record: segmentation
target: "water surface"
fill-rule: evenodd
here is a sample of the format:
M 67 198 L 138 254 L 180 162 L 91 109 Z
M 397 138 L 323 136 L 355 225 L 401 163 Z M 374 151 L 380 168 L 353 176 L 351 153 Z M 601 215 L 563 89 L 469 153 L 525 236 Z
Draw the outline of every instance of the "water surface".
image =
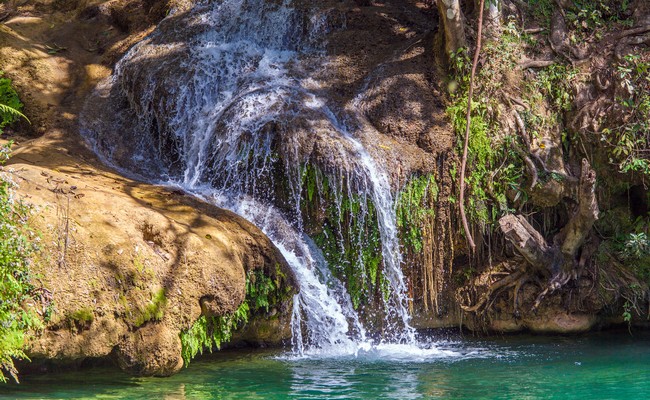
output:
M 58 399 L 81 398 L 116 399 L 639 399 L 650 398 L 650 333 L 634 333 L 635 335 L 606 333 L 575 337 L 506 337 L 494 339 L 465 338 L 439 342 L 435 347 L 420 352 L 411 347 L 389 346 L 360 351 L 356 356 L 333 357 L 317 356 L 299 358 L 276 351 L 225 351 L 194 362 L 180 373 L 170 378 L 132 378 L 115 369 L 98 368 L 80 372 L 71 372 L 23 377 L 22 385 L 7 385 L 0 387 L 0 398 Z

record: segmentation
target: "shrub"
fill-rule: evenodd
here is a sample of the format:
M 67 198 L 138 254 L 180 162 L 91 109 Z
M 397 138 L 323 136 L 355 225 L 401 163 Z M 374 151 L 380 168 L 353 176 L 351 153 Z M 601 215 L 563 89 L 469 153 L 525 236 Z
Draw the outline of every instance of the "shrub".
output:
M 30 213 L 30 208 L 21 201 L 16 199 L 11 183 L 0 175 L 0 352 L 0 381 L 5 382 L 7 378 L 5 374 L 11 375 L 17 382 L 17 373 L 14 363 L 14 359 L 26 358 L 23 348 L 26 333 L 41 326 L 39 320 L 32 312 L 25 310 L 23 304 L 29 299 L 33 297 L 34 288 L 31 282 L 30 268 L 30 257 L 36 249 L 28 239 L 33 233 L 27 225 L 27 219 Z M 9 146 L 0 148 L 0 168 L 8 158 L 9 154 Z

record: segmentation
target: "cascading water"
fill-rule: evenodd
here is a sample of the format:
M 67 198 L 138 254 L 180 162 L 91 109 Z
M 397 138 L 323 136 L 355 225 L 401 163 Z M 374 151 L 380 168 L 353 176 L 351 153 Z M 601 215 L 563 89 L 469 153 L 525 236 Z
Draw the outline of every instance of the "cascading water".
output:
M 123 169 L 174 184 L 236 212 L 260 227 L 282 252 L 293 269 L 300 285 L 300 294 L 295 296 L 293 317 L 294 349 L 297 353 L 344 354 L 374 351 L 365 328 L 343 283 L 332 274 L 327 255 L 307 235 L 303 202 L 314 194 L 303 188 L 309 166 L 316 165 L 322 174 L 317 183 L 317 192 L 329 190 L 339 216 L 354 198 L 356 228 L 375 220 L 381 241 L 382 271 L 388 290 L 383 296 L 384 308 L 380 346 L 397 343 L 416 344 L 414 329 L 410 326 L 406 283 L 401 268 L 400 246 L 397 234 L 395 207 L 389 178 L 366 148 L 372 133 L 359 111 L 333 107 L 325 96 L 321 83 L 310 76 L 328 63 L 323 47 L 328 32 L 343 27 L 345 18 L 333 11 L 324 12 L 314 7 L 295 7 L 291 1 L 225 0 L 195 8 L 191 13 L 167 17 L 150 37 L 139 43 L 119 63 L 111 80 L 98 89 L 93 115 L 110 112 L 104 119 L 83 121 L 83 132 L 99 154 L 107 161 Z M 366 240 L 362 228 L 353 232 L 338 218 L 335 242 L 355 240 L 361 250 Z M 359 267 L 364 269 L 363 254 L 358 250 Z M 106 120 L 115 121 L 107 130 Z M 429 345 L 430 355 L 438 352 Z

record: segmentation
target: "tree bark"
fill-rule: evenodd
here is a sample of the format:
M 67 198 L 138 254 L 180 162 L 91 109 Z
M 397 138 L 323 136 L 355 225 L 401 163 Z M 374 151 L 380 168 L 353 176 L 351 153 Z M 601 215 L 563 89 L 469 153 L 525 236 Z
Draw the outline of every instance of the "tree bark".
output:
M 488 2 L 486 13 L 485 32 L 486 38 L 489 40 L 494 40 L 498 39 L 501 33 L 501 0 L 493 0 Z
M 507 214 L 499 220 L 499 225 L 507 240 L 513 244 L 516 249 L 534 269 L 546 273 L 553 269 L 553 266 L 556 262 L 556 251 L 549 245 L 539 232 L 532 227 L 524 217 L 520 215 Z
M 461 48 L 466 46 L 466 39 L 465 28 L 459 0 L 437 0 L 437 4 L 442 24 L 444 31 L 445 49 L 448 56 L 456 52 Z
M 569 222 L 559 233 L 555 239 L 557 243 L 561 243 L 561 251 L 567 261 L 573 261 L 579 249 L 584 243 L 595 222 L 598 218 L 599 211 L 595 192 L 596 174 L 586 159 L 582 159 L 582 166 L 581 177 L 578 186 L 576 195 L 578 202 L 577 209 Z
M 553 243 L 549 244 L 538 231 L 533 228 L 523 216 L 510 214 L 503 217 L 499 220 L 500 227 L 506 238 L 526 260 L 531 266 L 545 274 L 556 276 L 560 273 L 569 274 L 578 266 L 577 255 L 598 218 L 598 206 L 595 192 L 596 174 L 587 160 L 583 158 L 581 177 L 575 189 L 575 198 L 577 202 L 573 215 L 569 221 L 553 239 Z

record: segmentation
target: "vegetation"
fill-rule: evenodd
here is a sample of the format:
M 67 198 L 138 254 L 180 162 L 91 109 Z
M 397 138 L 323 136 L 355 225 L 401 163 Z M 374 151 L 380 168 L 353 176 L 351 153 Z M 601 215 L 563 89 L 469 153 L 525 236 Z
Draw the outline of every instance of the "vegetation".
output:
M 134 320 L 134 326 L 139 327 L 147 322 L 152 321 L 158 321 L 162 319 L 164 312 L 164 310 L 167 305 L 166 290 L 162 288 L 152 294 L 152 298 L 150 300 L 142 310 L 138 310 L 140 311 Z
M 486 234 L 491 232 L 500 216 L 512 210 L 512 203 L 529 198 L 524 185 L 524 163 L 517 149 L 521 149 L 520 139 L 514 135 L 505 133 L 497 112 L 501 100 L 498 95 L 504 90 L 502 81 L 498 79 L 508 70 L 514 68 L 521 51 L 521 37 L 514 25 L 509 25 L 503 34 L 500 41 L 487 43 L 484 52 L 487 60 L 477 75 L 476 97 L 472 103 L 472 115 L 469 131 L 468 154 L 468 172 L 466 178 L 469 191 L 467 202 L 469 222 Z M 463 137 L 466 125 L 466 116 L 469 88 L 469 71 L 470 65 L 465 48 L 452 55 L 452 65 L 454 89 L 450 94 L 450 104 L 447 109 L 454 130 L 457 134 L 457 153 L 462 154 Z
M 269 312 L 269 307 L 274 304 L 280 304 L 285 301 L 292 291 L 286 283 L 286 277 L 280 269 L 280 265 L 276 265 L 276 269 L 270 277 L 262 270 L 248 271 L 246 278 L 246 298 L 234 313 L 222 316 L 209 316 L 203 315 L 187 330 L 181 332 L 182 356 L 186 367 L 197 354 L 202 354 L 205 349 L 212 352 L 214 348 L 220 349 L 221 345 L 229 341 L 236 330 L 242 327 L 254 316 Z
M 642 42 L 642 38 L 631 38 L 607 49 L 609 53 L 597 55 L 606 61 L 595 72 L 587 62 L 594 54 L 593 49 L 629 35 L 648 32 L 646 28 L 626 29 L 632 26 L 630 2 L 585 1 L 557 2 L 545 0 L 529 0 L 512 5 L 524 19 L 511 17 L 497 28 L 486 26 L 486 45 L 481 51 L 481 61 L 471 108 L 471 123 L 467 127 L 466 116 L 470 94 L 470 66 L 467 49 L 462 47 L 448 54 L 451 78 L 448 113 L 458 139 L 457 156 L 463 154 L 464 130 L 469 128 L 467 177 L 459 183 L 458 171 L 452 171 L 457 187 L 468 186 L 467 208 L 470 226 L 467 238 L 478 233 L 478 251 L 472 254 L 473 266 L 458 275 L 473 294 L 459 293 L 464 311 L 482 312 L 493 304 L 497 296 L 513 298 L 516 311 L 519 288 L 531 279 L 531 270 L 544 283 L 532 308 L 537 307 L 544 297 L 585 273 L 577 264 L 586 264 L 592 277 L 602 273 L 610 291 L 626 301 L 626 313 L 637 308 L 637 302 L 646 299 L 649 271 L 647 251 L 647 205 L 627 206 L 614 223 L 622 229 L 615 234 L 607 233 L 600 220 L 592 230 L 600 212 L 623 206 L 618 199 L 629 193 L 631 186 L 646 186 L 650 166 L 648 155 L 650 151 L 650 59 L 647 52 L 634 50 L 633 44 Z M 507 240 L 525 259 L 519 268 L 493 269 L 504 278 L 495 279 L 487 272 L 495 254 L 503 254 L 503 245 Z M 597 257 L 591 247 L 597 235 L 602 244 Z M 469 270 L 482 276 L 474 280 L 467 274 Z M 533 240 L 524 240 L 528 233 L 537 231 Z M 612 171 L 612 163 L 626 176 Z M 634 219 L 638 222 L 622 224 L 623 219 Z M 546 254 L 547 263 L 538 258 L 538 254 Z M 647 193 L 647 186 L 639 192 Z
M 618 164 L 622 172 L 638 172 L 650 177 L 650 159 L 648 155 L 650 151 L 650 59 L 644 59 L 638 54 L 629 54 L 624 57 L 616 67 L 621 81 L 622 90 L 616 100 L 618 104 L 618 110 L 623 116 L 623 123 L 613 128 L 603 128 L 601 140 L 610 146 L 612 156 L 610 161 Z
M 438 195 L 438 187 L 434 175 L 430 174 L 412 178 L 400 194 L 397 203 L 397 225 L 400 230 L 402 243 L 416 253 L 422 252 L 424 246 L 423 239 L 423 224 L 430 219 L 435 217 L 435 205 Z
M 12 80 L 3 77 L 3 72 L 0 71 L 0 133 L 2 133 L 4 128 L 22 118 L 27 119 L 27 117 L 21 112 L 23 105 L 20 101 L 19 97 L 12 85 Z
M 27 334 L 31 331 L 41 328 L 41 324 L 37 316 L 23 306 L 29 300 L 34 298 L 34 287 L 30 270 L 30 259 L 36 249 L 30 240 L 35 234 L 28 226 L 28 218 L 31 212 L 31 208 L 16 197 L 11 182 L 0 176 L 0 244 L 0 381 L 6 381 L 6 374 L 17 380 L 17 373 L 12 360 L 26 358 L 23 348 Z M 0 166 L 9 158 L 9 145 L 0 149 Z
M 94 320 L 94 316 L 92 308 L 83 308 L 72 312 L 74 313 L 69 314 L 67 318 L 70 328 L 74 332 L 78 332 L 83 330 L 88 329 Z
M 233 314 L 225 316 L 207 316 L 203 315 L 193 324 L 191 328 L 181 333 L 182 353 L 184 364 L 187 367 L 192 359 L 198 354 L 202 354 L 205 348 L 211 352 L 215 348 L 220 349 L 222 344 L 228 342 L 231 338 L 234 331 L 242 325 L 248 322 L 249 312 L 248 302 L 244 301 L 240 306 Z
M 31 210 L 29 206 L 16 197 L 12 182 L 4 176 L 0 176 L 0 344 L 0 381 L 6 382 L 7 374 L 17 381 L 17 373 L 13 360 L 26 358 L 23 348 L 28 333 L 41 328 L 41 323 L 37 316 L 24 305 L 30 300 L 34 300 L 35 291 L 30 270 L 31 257 L 37 249 L 30 239 L 36 235 L 27 225 Z M 9 79 L 3 78 L 0 72 L 0 134 L 6 126 L 25 116 L 21 113 L 22 105 Z M 0 148 L 0 170 L 9 157 L 11 143 Z
M 355 308 L 372 303 L 374 299 L 388 296 L 388 283 L 382 272 L 382 254 L 379 227 L 375 208 L 369 193 L 357 194 L 352 191 L 343 177 L 339 178 L 336 186 L 332 184 L 329 177 L 313 165 L 308 164 L 304 167 L 303 178 L 303 197 L 301 205 L 307 229 L 312 232 L 312 236 L 315 242 L 322 251 L 335 276 L 345 283 Z

